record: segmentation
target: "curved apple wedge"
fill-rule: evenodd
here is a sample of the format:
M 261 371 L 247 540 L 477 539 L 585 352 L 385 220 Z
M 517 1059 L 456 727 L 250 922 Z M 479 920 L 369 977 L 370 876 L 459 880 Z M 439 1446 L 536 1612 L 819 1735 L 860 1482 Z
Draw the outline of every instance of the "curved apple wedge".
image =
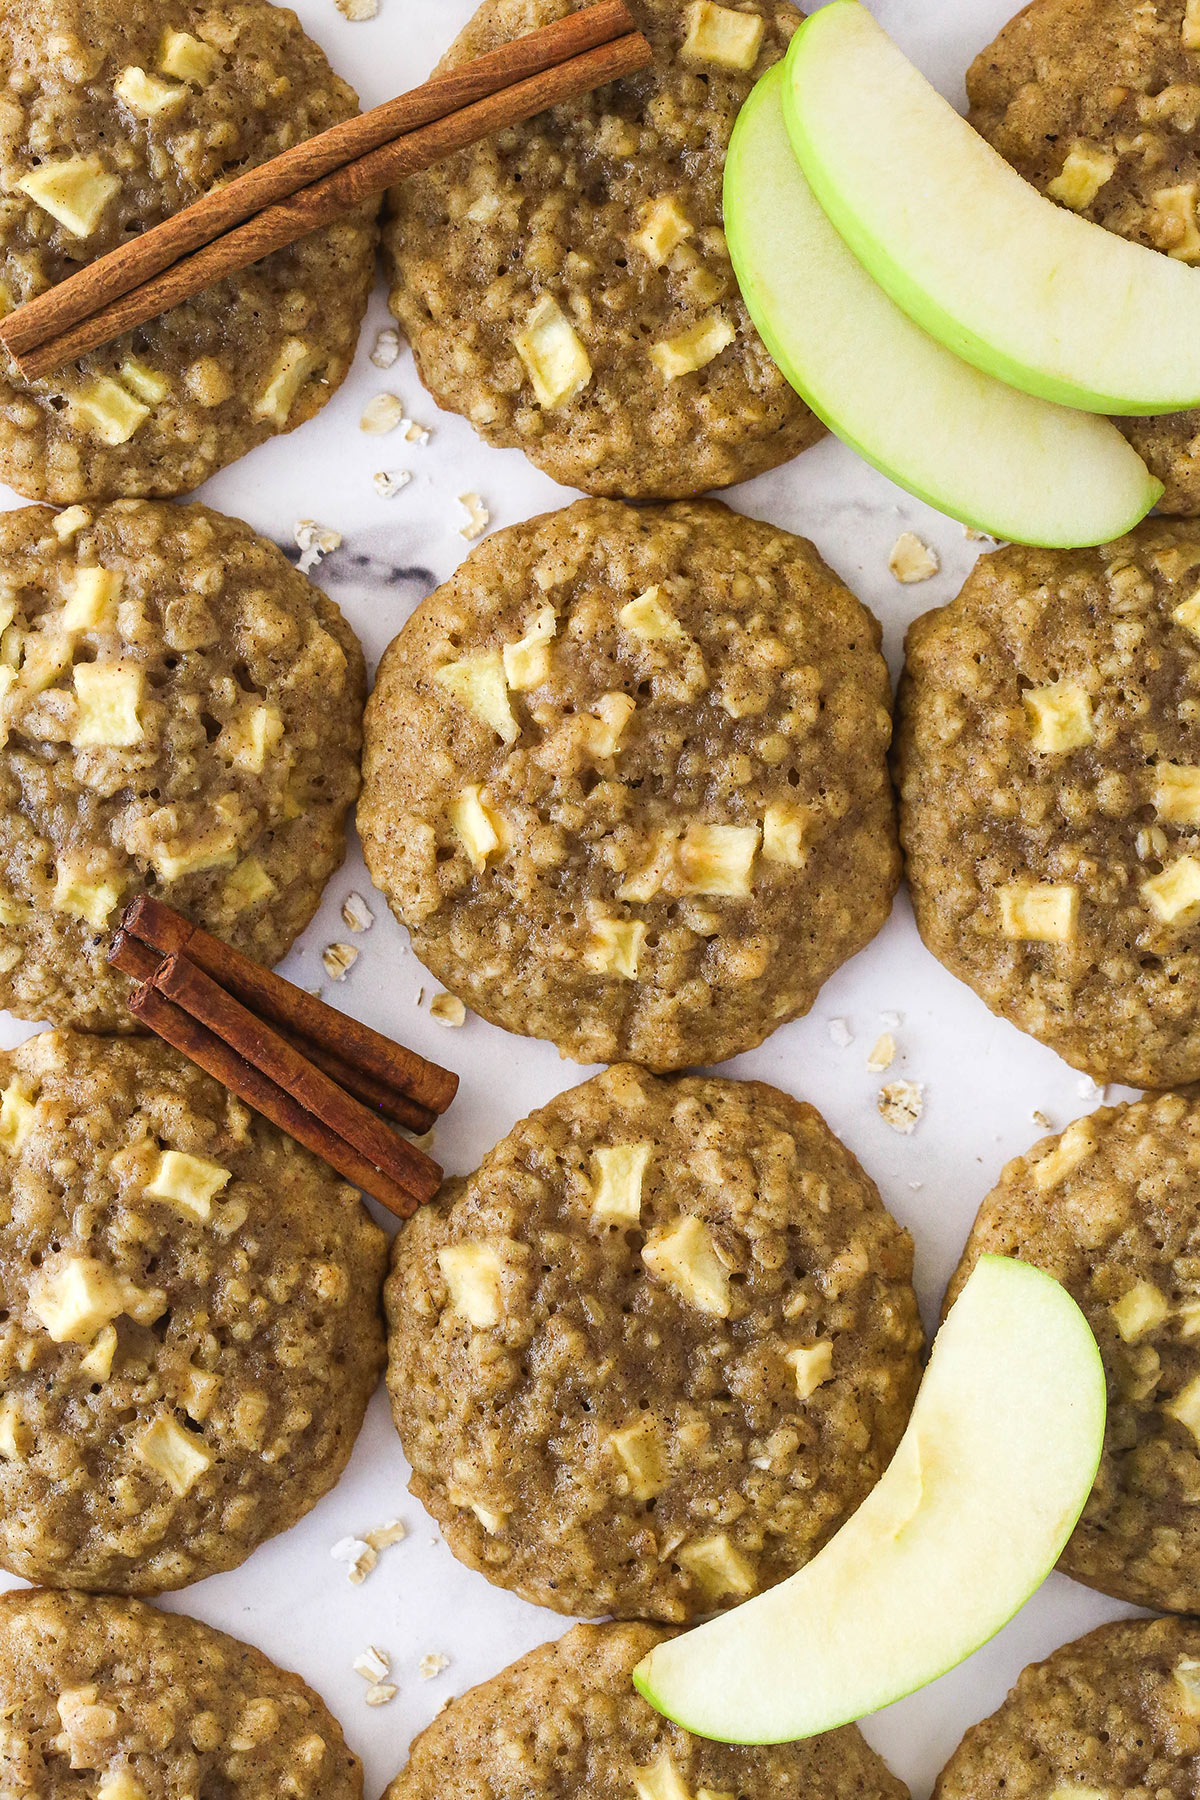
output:
M 1036 545 L 1070 547 L 1107 543 L 1133 527 L 1163 492 L 1115 427 L 1105 420 L 1030 397 L 972 368 L 921 331 L 883 292 L 844 245 L 813 196 L 791 149 L 783 114 L 784 69 L 776 65 L 755 87 L 737 118 L 725 166 L 724 224 L 741 291 L 757 329 L 786 378 L 830 428 L 878 470 L 942 511 L 994 536 Z
M 835 0 L 800 25 L 788 53 L 785 111 L 793 146 L 820 204 L 859 260 L 910 317 L 957 354 L 1001 379 L 1043 398 L 1097 412 L 1152 415 L 1200 405 L 1200 270 L 1087 222 L 1039 194 L 934 90 L 856 0 Z
M 1105 1422 L 1105 1381 L 1098 1348 L 1080 1309 L 1050 1276 L 1013 1259 L 983 1256 L 941 1328 L 904 1437 L 884 1476 L 851 1519 L 798 1574 L 732 1612 L 654 1649 L 633 1673 L 637 1688 L 656 1708 L 696 1735 L 737 1743 L 771 1743 L 809 1737 L 866 1715 L 945 1673 L 996 1633 L 1051 1571 L 1084 1505 L 1097 1470 Z

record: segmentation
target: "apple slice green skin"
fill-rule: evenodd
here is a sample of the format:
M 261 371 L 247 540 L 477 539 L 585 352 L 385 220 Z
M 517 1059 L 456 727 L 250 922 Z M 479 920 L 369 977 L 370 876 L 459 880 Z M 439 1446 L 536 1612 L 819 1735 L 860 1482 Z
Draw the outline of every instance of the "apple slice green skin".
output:
M 1120 237 L 1052 203 L 1027 182 L 938 94 L 856 0 L 834 0 L 799 27 L 786 58 L 785 112 L 794 149 L 821 206 L 866 269 L 909 316 L 952 351 L 1003 381 L 1049 400 L 1102 414 L 1156 414 L 1200 405 L 1200 270 Z
M 791 150 L 783 114 L 784 70 L 777 65 L 759 81 L 739 114 L 727 155 L 724 189 L 725 226 L 730 252 L 746 305 L 773 359 L 814 412 L 869 464 L 938 509 L 992 536 L 1043 546 L 1074 547 L 1109 542 L 1131 528 L 1154 504 L 1163 490 L 1110 422 L 1031 398 L 968 366 L 924 333 L 884 294 L 841 241 L 812 194 Z
M 654 1649 L 633 1673 L 637 1689 L 660 1711 L 695 1735 L 733 1743 L 787 1742 L 836 1728 L 901 1698 L 959 1663 L 998 1631 L 1051 1571 L 1092 1489 L 1103 1441 L 1106 1382 L 1096 1341 L 1075 1302 L 1049 1275 L 1013 1259 L 984 1255 L 974 1269 L 940 1331 L 904 1437 L 886 1473 L 855 1514 L 799 1573 L 730 1613 Z

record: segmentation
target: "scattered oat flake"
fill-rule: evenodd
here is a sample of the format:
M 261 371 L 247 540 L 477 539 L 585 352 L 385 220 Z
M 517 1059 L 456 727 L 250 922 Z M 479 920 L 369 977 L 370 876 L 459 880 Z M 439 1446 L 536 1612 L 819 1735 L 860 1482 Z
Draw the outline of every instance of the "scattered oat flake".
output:
M 365 1701 L 368 1706 L 375 1707 L 387 1704 L 394 1698 L 398 1690 L 395 1684 L 376 1683 L 366 1688 Z
M 406 470 L 385 471 L 387 470 L 376 471 L 373 477 L 373 485 L 380 496 L 386 499 L 393 497 L 411 482 L 412 478 L 411 472 Z
M 1082 1075 L 1077 1082 L 1077 1091 L 1081 1098 L 1091 1098 L 1103 1093 L 1103 1089 L 1090 1076 Z
M 420 1658 L 418 1666 L 419 1675 L 422 1680 L 429 1680 L 435 1678 L 449 1666 L 450 1658 L 442 1652 L 428 1652 Z
M 390 1547 L 406 1538 L 408 1534 L 406 1525 L 400 1519 L 391 1519 L 383 1525 L 365 1533 L 365 1540 L 369 1547 L 377 1552 Z
M 1048 1115 L 1043 1111 L 1039 1109 L 1034 1109 L 1031 1114 L 1031 1121 L 1041 1129 L 1049 1131 L 1053 1129 L 1052 1122 Z
M 380 369 L 385 369 L 394 365 L 399 358 L 401 346 L 399 332 L 394 328 L 383 328 L 378 333 L 370 355 L 371 362 Z
M 352 1664 L 354 1672 L 370 1683 L 382 1681 L 390 1672 L 390 1658 L 387 1652 L 375 1646 L 369 1646 L 367 1650 L 359 1655 Z
M 335 4 L 344 17 L 351 22 L 360 22 L 376 17 L 378 10 L 378 0 L 335 0 Z
M 837 1048 L 847 1048 L 853 1041 L 853 1034 L 845 1018 L 833 1018 L 828 1023 L 829 1036 Z
M 431 429 L 420 424 L 411 419 L 405 418 L 401 422 L 404 437 L 407 441 L 424 445 L 428 444 L 432 434 Z
M 321 960 L 328 976 L 334 980 L 343 980 L 359 956 L 359 950 L 350 944 L 334 942 L 328 945 L 322 952 Z
M 889 1068 L 894 1060 L 897 1052 L 897 1047 L 894 1037 L 889 1033 L 885 1033 L 878 1038 L 867 1059 L 867 1069 L 871 1072 L 882 1072 Z
M 936 552 L 913 533 L 906 531 L 897 538 L 889 557 L 889 568 L 896 579 L 903 584 L 917 583 L 929 579 L 940 570 L 940 561 Z
M 404 407 L 398 397 L 390 393 L 382 392 L 373 397 L 367 404 L 360 418 L 360 430 L 372 435 L 385 435 L 395 430 L 404 421 Z
M 431 1000 L 429 1010 L 432 1017 L 445 1026 L 455 1028 L 460 1027 L 465 1023 L 466 1013 L 465 1005 L 458 997 L 448 993 L 440 993 Z
M 311 519 L 298 520 L 294 529 L 295 540 L 302 553 L 296 565 L 301 573 L 308 573 L 327 555 L 341 546 L 343 539 L 340 533 Z
M 467 521 L 460 528 L 460 535 L 472 542 L 482 536 L 490 523 L 490 514 L 477 493 L 470 492 L 459 495 L 459 503 L 467 512 Z
M 341 910 L 341 915 L 348 928 L 355 931 L 363 931 L 369 929 L 374 921 L 374 916 L 361 895 L 356 892 L 351 892 L 344 901 Z
M 891 1128 L 904 1135 L 911 1134 L 923 1113 L 923 1085 L 905 1081 L 896 1081 L 881 1088 L 877 1104 L 880 1115 Z
M 348 1580 L 354 1585 L 361 1585 L 378 1561 L 376 1552 L 367 1542 L 360 1538 L 349 1536 L 338 1541 L 331 1549 L 330 1554 L 333 1559 L 348 1564 Z

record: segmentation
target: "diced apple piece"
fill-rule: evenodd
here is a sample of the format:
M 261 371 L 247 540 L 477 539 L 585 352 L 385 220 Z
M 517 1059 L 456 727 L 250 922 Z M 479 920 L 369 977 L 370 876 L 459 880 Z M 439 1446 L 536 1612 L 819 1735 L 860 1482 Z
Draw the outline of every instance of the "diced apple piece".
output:
M 816 1389 L 831 1378 L 833 1370 L 833 1343 L 831 1339 L 826 1339 L 809 1346 L 800 1347 L 787 1352 L 785 1359 L 791 1367 L 795 1376 L 797 1395 L 802 1400 L 809 1398 Z
M 62 614 L 62 626 L 65 631 L 82 631 L 106 628 L 115 622 L 116 607 L 121 595 L 123 579 L 119 573 L 101 567 L 89 566 L 78 569 Z
M 714 1601 L 726 1595 L 744 1597 L 752 1593 L 756 1584 L 753 1568 L 731 1543 L 726 1533 L 722 1532 L 682 1546 L 676 1553 L 677 1560 L 697 1581 L 703 1593 Z
M 642 252 L 655 268 L 663 266 L 676 248 L 692 235 L 694 228 L 675 196 L 668 194 L 644 205 L 639 213 L 639 229 L 631 238 L 631 243 Z
M 44 1326 L 53 1341 L 90 1345 L 99 1331 L 121 1313 L 127 1313 L 142 1323 L 151 1323 L 165 1311 L 166 1297 L 160 1290 L 146 1290 L 117 1275 L 96 1258 L 68 1256 L 53 1266 L 44 1265 L 29 1287 L 29 1307 Z
M 466 1241 L 446 1246 L 438 1252 L 438 1265 L 448 1290 L 452 1310 L 472 1326 L 482 1329 L 492 1328 L 500 1322 L 503 1314 L 503 1290 L 504 1260 L 494 1246 L 481 1242 Z
M 1200 825 L 1200 767 L 1161 762 L 1156 765 L 1154 803 L 1159 817 L 1169 823 L 1188 825 Z
M 114 86 L 114 96 L 142 118 L 153 118 L 180 105 L 186 94 L 186 89 L 176 83 L 162 81 L 134 64 L 122 70 Z
M 1061 680 L 1047 686 L 1030 689 L 1024 695 L 1025 708 L 1031 723 L 1033 748 L 1040 753 L 1048 754 L 1065 752 L 1088 745 L 1093 741 L 1094 731 L 1091 699 L 1086 689 L 1077 683 Z
M 527 691 L 537 687 L 548 678 L 550 666 L 550 641 L 556 636 L 558 620 L 553 607 L 547 606 L 540 609 L 526 625 L 525 635 L 514 643 L 505 645 L 502 653 L 505 677 L 508 687 L 514 691 Z
M 1121 1338 L 1128 1343 L 1135 1343 L 1162 1322 L 1168 1316 L 1169 1306 L 1166 1296 L 1153 1284 L 1144 1280 L 1138 1282 L 1109 1307 Z
M 618 1457 L 627 1478 L 629 1496 L 636 1500 L 652 1499 L 663 1491 L 670 1481 L 657 1428 L 653 1421 L 644 1419 L 610 1435 L 608 1442 Z
M 653 1146 L 650 1141 L 599 1148 L 592 1153 L 597 1175 L 592 1188 L 591 1217 L 601 1223 L 630 1226 L 640 1221 L 642 1189 L 646 1170 L 653 1156 Z
M 140 669 L 124 667 L 116 663 L 78 663 L 74 669 L 74 685 L 79 708 L 71 736 L 74 747 L 128 747 L 140 742 L 144 734 L 137 712 L 142 696 L 143 678 Z
M 1168 255 L 1188 263 L 1200 262 L 1200 224 L 1197 219 L 1198 185 L 1193 182 L 1159 190 L 1152 196 L 1150 224 L 1159 248 Z
M 1110 180 L 1116 168 L 1116 159 L 1113 155 L 1085 145 L 1077 145 L 1069 151 L 1059 174 L 1047 186 L 1047 193 L 1055 200 L 1074 211 L 1082 211 L 1089 207 L 1102 187 Z
M 194 1422 L 201 1423 L 207 1418 L 222 1384 L 222 1378 L 215 1373 L 198 1369 L 189 1364 L 185 1372 L 185 1383 L 180 1399 L 185 1411 Z
M 170 392 L 170 384 L 162 374 L 135 358 L 127 356 L 120 366 L 120 378 L 123 385 L 139 399 L 151 405 L 160 404 Z
M 748 897 L 752 892 L 751 874 L 760 839 L 759 828 L 693 823 L 687 829 L 679 849 L 679 865 L 685 894 Z
M 168 28 L 164 34 L 159 55 L 159 67 L 162 72 L 177 79 L 204 85 L 215 75 L 220 60 L 217 50 L 191 34 Z
M 435 671 L 434 679 L 479 718 L 491 727 L 506 745 L 516 743 L 520 730 L 509 703 L 503 659 L 500 652 L 489 652 L 444 664 Z
M 7 1393 L 0 1397 L 0 1459 L 7 1461 L 24 1461 L 32 1444 L 32 1434 L 21 1413 L 19 1403 L 14 1395 Z
M 255 416 L 268 419 L 280 428 L 285 425 L 297 396 L 304 382 L 317 365 L 317 355 L 307 343 L 297 338 L 290 338 L 282 347 L 265 385 L 254 405 Z
M 999 887 L 1002 928 L 1005 936 L 1014 940 L 1033 942 L 1065 942 L 1073 938 L 1076 931 L 1078 912 L 1078 891 L 1073 885 L 1033 884 L 1010 884 Z
M 43 163 L 16 182 L 15 186 L 76 237 L 87 238 L 93 233 L 109 203 L 121 189 L 121 181 L 106 168 L 98 156 L 90 155 Z
M 693 1215 L 684 1215 L 671 1226 L 651 1234 L 641 1252 L 642 1261 L 650 1274 L 672 1288 L 685 1303 L 702 1312 L 721 1318 L 729 1317 L 731 1301 L 728 1272 L 716 1254 L 711 1233 L 704 1222 Z
M 687 33 L 682 49 L 685 56 L 739 72 L 749 72 L 754 66 L 764 34 L 765 20 L 756 13 L 739 11 L 716 3 L 712 0 L 693 0 L 687 10 Z
M 529 313 L 522 331 L 512 341 L 531 379 L 538 404 L 547 409 L 553 409 L 578 397 L 592 379 L 592 364 L 585 348 L 567 317 L 552 295 L 542 295 Z
M 1172 1674 L 1180 1710 L 1192 1718 L 1200 1718 L 1200 1659 L 1183 1657 L 1175 1664 Z
M 448 808 L 448 815 L 455 832 L 471 860 L 476 873 L 482 873 L 489 857 L 501 850 L 506 843 L 508 834 L 505 822 L 489 803 L 486 790 L 478 784 L 472 784 L 462 789 Z
M 267 899 L 277 892 L 276 883 L 268 874 L 259 858 L 251 856 L 238 863 L 224 882 L 222 888 L 222 898 L 239 911 L 243 911 Z
M 711 312 L 688 329 L 672 338 L 653 343 L 650 348 L 650 358 L 666 380 L 674 380 L 705 367 L 735 340 L 736 332 L 730 321 L 720 312 Z
M 51 898 L 51 904 L 55 910 L 80 919 L 96 928 L 104 926 L 121 898 L 121 885 L 114 879 L 92 880 L 83 872 L 67 862 L 60 862 L 56 868 L 56 882 Z
M 146 1190 L 151 1197 L 164 1200 L 205 1224 L 211 1219 L 213 1198 L 225 1188 L 232 1177 L 231 1171 L 206 1159 L 184 1152 L 169 1150 L 162 1152 Z
M 34 1100 L 25 1084 L 18 1078 L 9 1083 L 0 1096 L 0 1150 L 11 1156 L 18 1154 L 32 1129 L 36 1108 Z
M 180 1497 L 186 1496 L 211 1465 L 214 1458 L 199 1436 L 187 1431 L 168 1415 L 163 1415 L 145 1430 L 134 1442 L 135 1451 L 143 1461 L 165 1480 L 173 1493 Z
M 60 544 L 67 544 L 82 529 L 92 522 L 92 515 L 88 508 L 81 505 L 76 505 L 66 508 L 55 516 L 52 522 L 52 528 Z
M 146 1790 L 142 1784 L 128 1768 L 108 1771 L 102 1774 L 97 1791 L 96 1800 L 147 1800 Z
M 625 693 L 614 692 L 602 696 L 595 709 L 594 724 L 590 734 L 590 747 L 593 754 L 600 758 L 611 757 L 618 753 L 621 738 L 636 709 L 636 702 Z
M 621 625 L 626 632 L 647 641 L 685 639 L 687 635 L 675 616 L 664 603 L 661 588 L 656 585 L 649 588 L 621 608 L 618 616 Z
M 647 861 L 624 879 L 617 891 L 618 898 L 637 903 L 646 903 L 660 892 L 675 869 L 679 844 L 678 832 L 665 828 L 657 833 L 651 853 Z
M 777 802 L 765 809 L 762 842 L 763 855 L 766 860 L 801 869 L 807 860 L 807 842 L 815 821 L 815 815 L 811 809 L 798 804 Z
M 1162 1410 L 1185 1426 L 1200 1445 L 1200 1376 L 1197 1376 L 1182 1389 L 1171 1401 L 1164 1404 Z
M 641 952 L 647 932 L 645 922 L 598 918 L 591 922 L 591 939 L 584 957 L 586 965 L 596 973 L 616 975 L 631 980 L 637 980 Z
M 1154 914 L 1162 923 L 1185 929 L 1200 918 L 1200 858 L 1186 856 L 1178 859 L 1142 885 L 1141 892 Z
M 1057 1145 L 1033 1167 L 1033 1179 L 1040 1190 L 1047 1191 L 1058 1185 L 1079 1167 L 1095 1150 L 1095 1135 L 1091 1121 L 1086 1118 L 1075 1122 L 1063 1132 Z
M 117 1342 L 117 1331 L 111 1323 L 101 1327 L 90 1348 L 80 1360 L 79 1371 L 89 1381 L 103 1383 L 110 1378 Z
M 634 1789 L 638 1800 L 693 1800 L 690 1792 L 675 1765 L 668 1750 L 664 1748 L 654 1763 L 641 1767 L 634 1767 L 631 1772 Z
M 216 741 L 216 749 L 236 766 L 253 773 L 260 773 L 265 768 L 268 755 L 273 752 L 283 736 L 283 719 L 277 707 L 271 704 L 258 704 L 240 709 L 222 729 Z
M 71 410 L 92 434 L 108 445 L 116 447 L 130 440 L 150 415 L 150 409 L 115 380 L 104 376 L 95 379 L 71 398 Z
M 53 630 L 44 633 L 24 635 L 22 646 L 22 658 L 18 681 L 20 689 L 26 694 L 38 693 L 55 684 L 59 676 L 71 665 L 72 653 L 71 641 L 65 634 Z

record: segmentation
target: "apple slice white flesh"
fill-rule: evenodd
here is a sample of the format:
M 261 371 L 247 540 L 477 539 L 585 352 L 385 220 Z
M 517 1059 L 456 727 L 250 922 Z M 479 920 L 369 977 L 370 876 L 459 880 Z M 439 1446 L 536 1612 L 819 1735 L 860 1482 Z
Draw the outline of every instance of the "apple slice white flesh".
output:
M 659 1711 L 698 1736 L 736 1743 L 771 1743 L 809 1737 L 866 1715 L 946 1672 L 995 1634 L 1049 1573 L 1068 1538 L 1094 1482 L 1105 1427 L 1105 1381 L 1099 1351 L 1080 1309 L 1052 1277 L 1013 1259 L 983 1256 L 939 1332 L 907 1430 L 886 1473 L 855 1514 L 799 1573 L 732 1612 L 654 1649 L 633 1673 L 637 1688 Z
M 835 0 L 801 24 L 788 53 L 784 107 L 794 148 L 820 204 L 859 260 L 909 316 L 958 355 L 1011 384 L 1047 399 L 1097 412 L 1131 414 L 1168 412 L 1200 405 L 1200 270 L 1109 232 L 1042 197 L 939 95 L 856 0 Z
M 726 161 L 723 211 L 729 247 L 745 303 L 773 359 L 815 413 L 844 441 L 881 472 L 942 511 L 991 535 L 1030 544 L 1069 547 L 1106 543 L 1126 532 L 1151 508 L 1163 491 L 1115 427 L 1103 419 L 1034 399 L 974 369 L 930 338 L 885 295 L 845 246 L 817 203 L 791 150 L 783 114 L 784 71 L 778 65 L 759 81 L 738 116 Z

